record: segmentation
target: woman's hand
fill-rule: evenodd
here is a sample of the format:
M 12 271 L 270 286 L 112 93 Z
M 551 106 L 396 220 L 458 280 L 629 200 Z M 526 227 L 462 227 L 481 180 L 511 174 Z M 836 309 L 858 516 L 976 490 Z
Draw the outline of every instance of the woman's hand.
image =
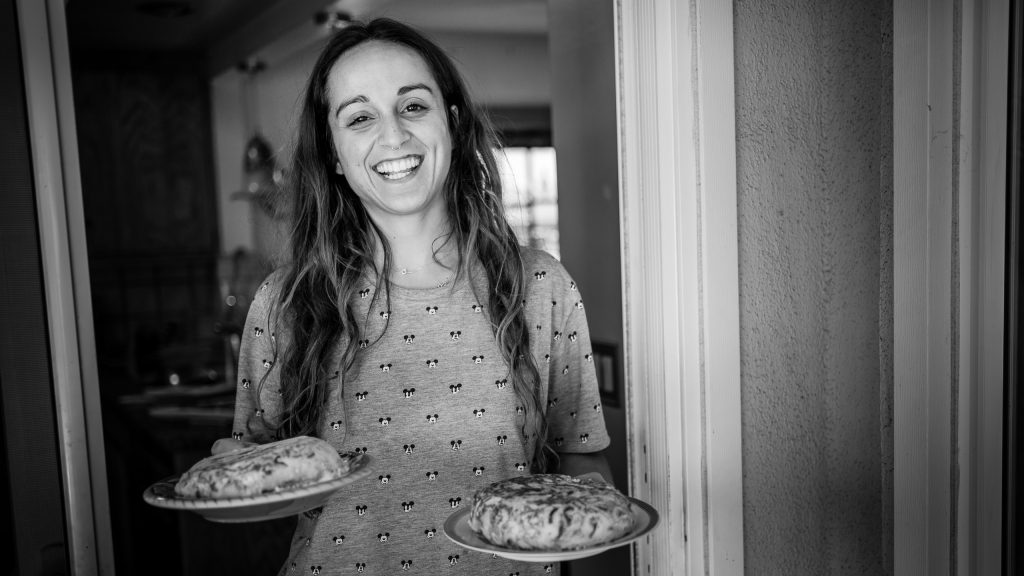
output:
M 257 445 L 256 443 L 237 440 L 230 438 L 220 438 L 214 442 L 211 449 L 211 453 L 214 455 L 222 454 L 239 450 Z
M 596 475 L 609 484 L 613 484 L 611 470 L 603 451 L 591 453 L 559 453 L 559 464 L 556 472 L 578 477 L 592 477 Z

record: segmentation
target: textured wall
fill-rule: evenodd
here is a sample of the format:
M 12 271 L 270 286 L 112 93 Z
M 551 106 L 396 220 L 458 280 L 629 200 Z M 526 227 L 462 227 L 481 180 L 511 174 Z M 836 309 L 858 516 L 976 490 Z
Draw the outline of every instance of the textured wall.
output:
M 745 564 L 748 574 L 879 574 L 884 572 L 883 451 L 881 445 L 881 334 L 884 227 L 883 142 L 892 113 L 884 111 L 884 87 L 891 84 L 891 67 L 882 62 L 886 0 L 774 0 L 769 2 L 735 1 L 738 158 Z

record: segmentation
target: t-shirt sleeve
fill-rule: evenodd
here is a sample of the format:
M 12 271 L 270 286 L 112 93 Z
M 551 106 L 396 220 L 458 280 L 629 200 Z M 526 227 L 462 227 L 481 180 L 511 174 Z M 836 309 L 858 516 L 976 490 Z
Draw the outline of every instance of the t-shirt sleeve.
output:
M 556 331 L 553 335 L 551 347 L 551 360 L 547 366 L 549 373 L 548 409 L 549 439 L 557 452 L 580 453 L 595 452 L 606 448 L 610 443 L 603 414 L 588 326 L 582 298 L 577 287 L 566 274 L 564 289 L 553 297 L 557 305 L 553 307 L 553 325 Z
M 273 274 L 257 289 L 248 312 L 240 343 L 235 408 L 232 432 L 232 437 L 238 440 L 265 443 L 275 439 L 274 429 L 277 425 L 281 409 L 279 371 L 276 365 L 278 358 L 278 341 L 277 327 L 273 321 L 272 312 L 278 291 Z

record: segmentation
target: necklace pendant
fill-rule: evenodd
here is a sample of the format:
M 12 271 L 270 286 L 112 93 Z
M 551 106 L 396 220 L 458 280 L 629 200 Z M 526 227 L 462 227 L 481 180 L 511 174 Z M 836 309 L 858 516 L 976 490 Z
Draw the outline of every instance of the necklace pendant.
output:
M 403 275 L 407 275 L 409 274 L 409 270 L 406 268 L 402 268 L 399 272 Z

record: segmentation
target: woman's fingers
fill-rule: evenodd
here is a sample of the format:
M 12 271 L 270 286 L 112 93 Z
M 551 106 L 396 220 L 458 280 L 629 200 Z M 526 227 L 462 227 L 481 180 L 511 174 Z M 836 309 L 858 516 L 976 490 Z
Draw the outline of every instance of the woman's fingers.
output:
M 211 450 L 212 455 L 217 455 L 242 449 L 256 445 L 256 443 L 237 440 L 230 438 L 220 438 L 213 443 Z

